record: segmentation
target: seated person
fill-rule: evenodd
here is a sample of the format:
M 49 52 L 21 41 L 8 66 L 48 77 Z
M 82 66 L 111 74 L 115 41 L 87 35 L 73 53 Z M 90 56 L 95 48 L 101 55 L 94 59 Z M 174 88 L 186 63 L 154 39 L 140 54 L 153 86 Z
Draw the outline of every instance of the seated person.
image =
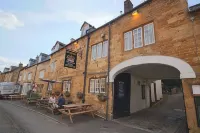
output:
M 65 97 L 64 99 L 63 94 L 61 94 L 58 100 L 58 108 L 61 108 L 59 109 L 63 108 L 63 105 L 65 105 Z
M 49 103 L 56 103 L 56 99 L 54 94 L 51 94 L 49 99 Z
M 51 94 L 50 98 L 49 99 L 49 104 L 51 104 L 53 108 L 58 108 L 58 105 L 56 103 L 56 98 L 54 94 Z

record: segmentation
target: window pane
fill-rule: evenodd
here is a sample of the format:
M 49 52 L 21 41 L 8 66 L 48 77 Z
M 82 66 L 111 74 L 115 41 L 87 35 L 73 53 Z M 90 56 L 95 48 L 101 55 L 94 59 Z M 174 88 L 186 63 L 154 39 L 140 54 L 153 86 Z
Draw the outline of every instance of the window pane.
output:
M 97 46 L 97 58 L 101 58 L 102 56 L 102 43 L 99 43 Z
M 103 48 L 102 53 L 102 57 L 106 57 L 108 53 L 108 41 L 104 41 L 106 42 L 103 42 Z
M 153 23 L 151 23 L 144 26 L 144 35 L 145 45 L 147 45 L 155 43 L 154 27 Z
M 106 83 L 106 82 L 105 78 L 103 78 L 101 79 L 100 88 L 100 93 L 105 93 Z
M 71 85 L 71 81 L 69 79 L 68 81 L 64 81 L 63 84 L 63 91 L 66 92 L 66 91 L 70 92 Z
M 100 91 L 100 81 L 101 80 L 97 79 L 95 81 L 95 93 L 99 93 Z
M 92 48 L 92 59 L 95 60 L 96 60 L 96 45 L 93 45 Z
M 134 48 L 137 48 L 142 47 L 142 28 L 140 27 L 138 28 L 134 30 L 133 29 L 134 35 Z
M 124 50 L 127 51 L 132 49 L 133 48 L 132 45 L 132 31 L 131 31 L 124 33 Z
M 91 79 L 90 82 L 90 93 L 94 93 L 95 84 L 95 80 L 93 79 Z

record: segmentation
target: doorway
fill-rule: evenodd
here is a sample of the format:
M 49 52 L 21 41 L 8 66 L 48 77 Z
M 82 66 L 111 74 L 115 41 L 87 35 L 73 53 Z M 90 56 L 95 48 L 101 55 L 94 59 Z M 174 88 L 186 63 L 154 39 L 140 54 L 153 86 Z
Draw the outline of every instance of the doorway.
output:
M 113 118 L 116 119 L 122 117 L 129 116 L 130 114 L 130 95 L 131 79 L 131 75 L 128 73 L 122 73 L 120 74 L 115 78 L 114 83 L 114 89 L 115 87 L 114 95 L 114 99 L 113 114 Z

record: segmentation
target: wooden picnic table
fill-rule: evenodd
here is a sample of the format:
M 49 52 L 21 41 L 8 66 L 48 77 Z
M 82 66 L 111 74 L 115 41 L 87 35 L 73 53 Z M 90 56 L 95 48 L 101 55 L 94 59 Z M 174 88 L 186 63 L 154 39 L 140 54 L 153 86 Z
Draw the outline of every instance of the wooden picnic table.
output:
M 15 99 L 21 99 L 21 95 L 9 95 L 8 98 L 12 100 Z
M 96 110 L 92 108 L 92 105 L 90 104 L 72 104 L 68 105 L 63 105 L 64 109 L 62 109 L 58 110 L 62 113 L 61 117 L 62 116 L 63 119 L 63 114 L 70 116 L 69 117 L 72 124 L 73 122 L 72 118 L 73 116 L 74 115 L 84 114 L 91 113 L 91 114 L 94 119 L 94 113 Z
M 37 99 L 36 107 L 45 107 L 45 108 L 49 106 L 49 100 L 47 99 Z

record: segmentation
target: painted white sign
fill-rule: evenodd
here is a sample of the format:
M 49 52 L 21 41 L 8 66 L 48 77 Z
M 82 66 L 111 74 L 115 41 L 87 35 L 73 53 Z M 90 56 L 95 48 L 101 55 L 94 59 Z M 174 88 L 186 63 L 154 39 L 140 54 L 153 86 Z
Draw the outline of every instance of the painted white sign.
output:
M 193 94 L 200 94 L 200 85 L 192 85 Z

